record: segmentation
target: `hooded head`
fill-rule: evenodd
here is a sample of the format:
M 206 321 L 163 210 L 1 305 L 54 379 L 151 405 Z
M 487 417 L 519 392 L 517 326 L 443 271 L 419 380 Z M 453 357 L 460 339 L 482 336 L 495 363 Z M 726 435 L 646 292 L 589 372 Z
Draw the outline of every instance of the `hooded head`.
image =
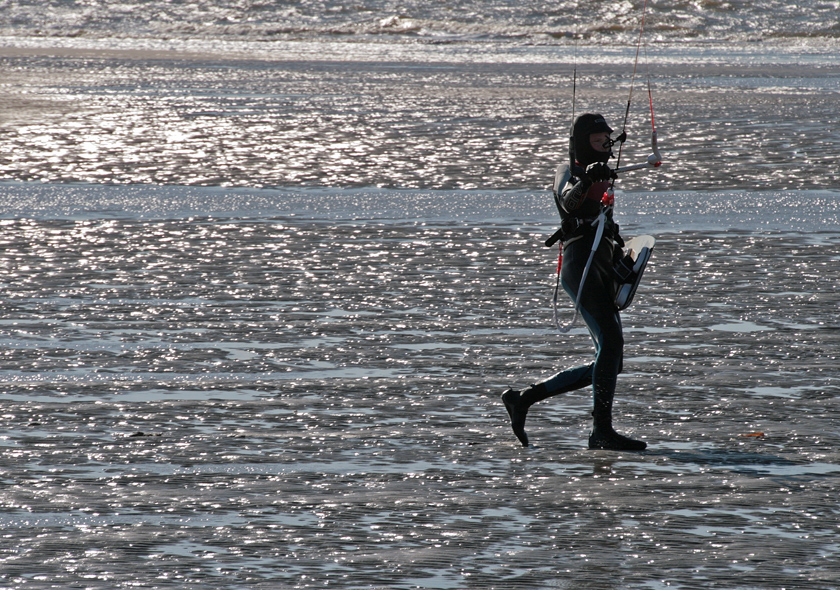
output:
M 604 132 L 611 133 L 613 132 L 602 115 L 586 113 L 577 117 L 573 124 L 572 137 L 572 143 L 574 151 L 573 158 L 584 168 L 590 164 L 597 162 L 607 162 L 612 156 L 611 150 L 601 152 L 593 149 L 590 143 L 590 135 L 594 133 Z

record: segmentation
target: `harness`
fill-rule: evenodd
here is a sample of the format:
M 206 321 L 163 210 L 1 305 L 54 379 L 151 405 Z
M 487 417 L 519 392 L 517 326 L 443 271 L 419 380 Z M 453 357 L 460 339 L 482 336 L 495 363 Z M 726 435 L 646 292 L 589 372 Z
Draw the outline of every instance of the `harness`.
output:
M 559 230 L 545 242 L 549 247 L 561 239 L 562 243 L 559 249 L 559 253 L 556 284 L 552 301 L 553 313 L 553 320 L 558 330 L 562 333 L 568 333 L 574 325 L 578 316 L 584 286 L 596 253 L 600 246 L 603 238 L 606 224 L 607 215 L 612 209 L 613 203 L 605 193 L 599 215 L 593 219 L 579 218 L 567 218 Z M 574 315 L 571 321 L 565 325 L 561 325 L 558 315 L 558 301 L 560 289 L 563 249 L 572 243 L 584 237 L 587 232 L 580 232 L 579 229 L 588 227 L 595 227 L 595 234 L 588 258 L 582 273 L 578 290 L 574 302 Z M 610 236 L 610 242 L 614 248 L 615 240 Z M 571 229 L 571 233 L 566 233 L 566 229 Z
M 564 245 L 571 243 L 583 237 L 584 233 L 578 231 L 587 226 L 594 226 L 598 220 L 598 216 L 590 218 L 569 217 L 562 221 L 560 228 L 545 241 L 545 247 L 551 247 L 559 241 Z

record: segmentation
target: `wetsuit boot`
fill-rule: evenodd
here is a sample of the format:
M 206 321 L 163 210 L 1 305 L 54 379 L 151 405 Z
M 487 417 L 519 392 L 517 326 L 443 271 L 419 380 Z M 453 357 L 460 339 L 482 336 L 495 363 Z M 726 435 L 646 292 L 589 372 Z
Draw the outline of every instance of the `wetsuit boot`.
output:
M 589 449 L 596 449 L 627 451 L 641 451 L 647 448 L 645 441 L 635 440 L 617 433 L 613 428 L 611 415 L 612 405 L 612 400 L 596 399 L 594 409 L 592 413 L 594 420 L 594 426 L 589 438 Z
M 580 389 L 592 385 L 592 373 L 594 364 L 589 364 L 564 371 L 543 382 L 532 385 L 521 391 L 510 389 L 502 393 L 502 400 L 507 410 L 511 420 L 512 429 L 523 446 L 529 446 L 528 438 L 524 428 L 527 412 L 531 405 L 557 395 Z
M 532 404 L 549 396 L 545 384 L 538 384 L 530 386 L 521 392 L 511 389 L 509 389 L 502 394 L 501 399 L 510 417 L 512 430 L 524 448 L 529 447 L 528 437 L 524 427 L 528 409 Z

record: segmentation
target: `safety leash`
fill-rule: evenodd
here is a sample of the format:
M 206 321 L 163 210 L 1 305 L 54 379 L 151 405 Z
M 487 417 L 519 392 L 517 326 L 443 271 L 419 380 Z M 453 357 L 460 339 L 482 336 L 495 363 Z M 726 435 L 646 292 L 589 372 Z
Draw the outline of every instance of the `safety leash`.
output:
M 557 312 L 557 302 L 560 283 L 560 268 L 558 268 L 558 276 L 553 301 L 553 315 L 556 327 L 562 333 L 568 333 L 573 327 L 578 317 L 581 297 L 587 276 L 597 250 L 600 245 L 604 231 L 607 209 L 602 207 L 598 217 L 592 222 L 592 225 L 597 224 L 596 232 L 588 259 L 583 271 L 577 294 L 575 298 L 574 315 L 571 321 L 564 326 L 560 324 Z M 562 253 L 562 244 L 560 247 Z

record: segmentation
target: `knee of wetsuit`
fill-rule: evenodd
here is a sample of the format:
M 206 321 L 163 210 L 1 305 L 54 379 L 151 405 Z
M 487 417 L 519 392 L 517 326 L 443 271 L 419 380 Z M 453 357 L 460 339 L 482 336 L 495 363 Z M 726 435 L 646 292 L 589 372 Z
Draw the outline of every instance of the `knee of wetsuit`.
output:
M 619 372 L 623 363 L 623 355 L 624 339 L 621 330 L 602 330 L 600 335 L 599 350 L 599 355 L 605 355 L 617 358 L 618 362 Z

